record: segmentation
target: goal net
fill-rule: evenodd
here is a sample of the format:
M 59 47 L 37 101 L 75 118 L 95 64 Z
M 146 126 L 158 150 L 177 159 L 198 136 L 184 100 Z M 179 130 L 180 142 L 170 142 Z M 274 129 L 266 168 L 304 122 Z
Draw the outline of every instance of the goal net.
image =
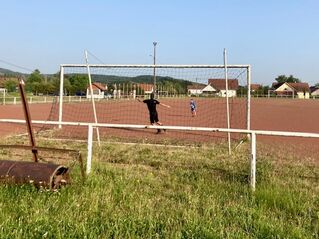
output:
M 223 65 L 155 65 L 106 65 L 61 65 L 60 94 L 59 100 L 52 105 L 49 121 L 56 121 L 60 123 L 60 129 L 55 131 L 55 137 L 82 138 L 87 137 L 87 123 L 93 123 L 106 124 L 107 127 L 99 127 L 100 138 L 109 140 L 118 139 L 128 141 L 178 143 L 189 142 L 187 143 L 208 142 L 227 139 L 225 133 L 214 133 L 205 131 L 205 128 L 227 128 L 227 116 L 230 120 L 230 128 L 245 129 L 249 128 L 249 99 L 248 95 L 249 81 L 249 66 L 227 66 L 228 88 L 226 92 L 225 69 Z M 151 125 L 148 107 L 143 101 L 150 98 L 151 93 L 155 93 L 156 100 L 162 104 L 157 104 L 158 120 L 165 126 L 170 126 L 169 130 L 163 131 L 159 134 L 157 129 L 149 129 L 147 126 Z M 191 98 L 196 104 L 196 115 L 192 113 L 190 102 Z M 72 122 L 77 126 L 65 126 L 65 122 Z M 228 96 L 229 110 L 227 114 L 226 100 Z M 232 134 L 232 138 L 238 138 L 238 135 Z M 88 85 L 91 80 L 92 88 Z M 163 104 L 171 107 L 164 107 Z

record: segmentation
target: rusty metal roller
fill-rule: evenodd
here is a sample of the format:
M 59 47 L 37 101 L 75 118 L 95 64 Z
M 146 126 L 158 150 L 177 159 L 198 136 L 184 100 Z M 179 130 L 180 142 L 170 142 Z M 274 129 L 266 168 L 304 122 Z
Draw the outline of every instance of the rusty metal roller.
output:
M 47 163 L 31 162 L 27 162 L 4 160 L 0 160 L 0 182 L 4 183 L 23 184 L 29 183 L 41 189 L 41 187 L 51 189 L 49 190 L 57 189 L 61 186 L 67 184 L 69 181 L 69 177 L 68 168 L 63 166 Z

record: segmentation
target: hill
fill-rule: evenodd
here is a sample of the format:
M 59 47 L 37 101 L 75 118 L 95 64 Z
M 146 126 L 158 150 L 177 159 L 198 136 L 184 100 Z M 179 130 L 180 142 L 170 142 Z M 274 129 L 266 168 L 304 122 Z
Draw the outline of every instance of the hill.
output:
M 0 68 L 0 76 L 26 76 L 29 74 L 13 71 L 8 69 L 2 68 Z

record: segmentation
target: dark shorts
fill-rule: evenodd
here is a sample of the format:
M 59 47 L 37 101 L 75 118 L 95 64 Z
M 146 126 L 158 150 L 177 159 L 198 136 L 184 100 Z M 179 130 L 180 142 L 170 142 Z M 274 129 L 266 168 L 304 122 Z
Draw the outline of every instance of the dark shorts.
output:
M 191 108 L 191 110 L 193 113 L 196 109 L 197 108 Z
M 153 125 L 153 123 L 157 123 L 159 121 L 157 112 L 150 112 L 150 121 Z

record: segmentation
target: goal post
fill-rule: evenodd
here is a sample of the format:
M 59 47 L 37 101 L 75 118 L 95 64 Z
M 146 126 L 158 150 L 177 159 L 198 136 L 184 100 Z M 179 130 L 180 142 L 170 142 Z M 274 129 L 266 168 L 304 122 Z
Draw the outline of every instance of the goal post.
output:
M 146 106 L 136 104 L 136 98 L 141 97 L 147 98 L 154 88 L 158 89 L 158 92 L 165 92 L 165 94 L 158 94 L 161 101 L 173 104 L 174 111 L 160 112 L 160 119 L 166 126 L 223 127 L 228 127 L 227 123 L 226 106 L 226 99 L 230 94 L 229 101 L 231 118 L 229 128 L 238 128 L 250 130 L 250 99 L 251 69 L 250 65 L 227 65 L 227 82 L 225 79 L 225 65 L 143 65 L 133 64 L 129 65 L 115 64 L 60 64 L 60 89 L 58 107 L 55 111 L 56 118 L 61 129 L 64 121 L 95 123 L 94 114 L 98 115 L 99 123 L 115 123 L 131 125 L 149 125 Z M 70 97 L 66 101 L 65 88 L 65 82 L 69 77 L 75 75 L 87 76 L 93 83 L 101 83 L 105 84 L 105 88 L 104 95 L 99 98 L 95 97 L 91 97 L 92 101 L 96 101 L 96 113 L 80 107 L 88 104 L 90 99 L 81 97 L 77 102 L 70 102 Z M 193 119 L 189 118 L 189 96 L 194 97 L 199 104 L 199 111 L 204 113 L 198 115 L 197 119 Z M 219 85 L 231 81 L 238 81 L 237 86 L 240 89 L 224 89 L 223 87 L 219 89 L 213 84 L 214 80 L 219 81 Z M 190 89 L 199 84 L 203 91 L 199 94 L 192 94 Z M 152 86 L 153 82 L 153 72 L 156 68 L 157 86 Z M 90 76 L 88 76 L 88 69 L 90 70 Z M 235 92 L 234 94 L 230 93 L 231 90 Z M 221 93 L 226 90 L 226 94 Z M 210 85 L 212 89 L 208 89 Z

